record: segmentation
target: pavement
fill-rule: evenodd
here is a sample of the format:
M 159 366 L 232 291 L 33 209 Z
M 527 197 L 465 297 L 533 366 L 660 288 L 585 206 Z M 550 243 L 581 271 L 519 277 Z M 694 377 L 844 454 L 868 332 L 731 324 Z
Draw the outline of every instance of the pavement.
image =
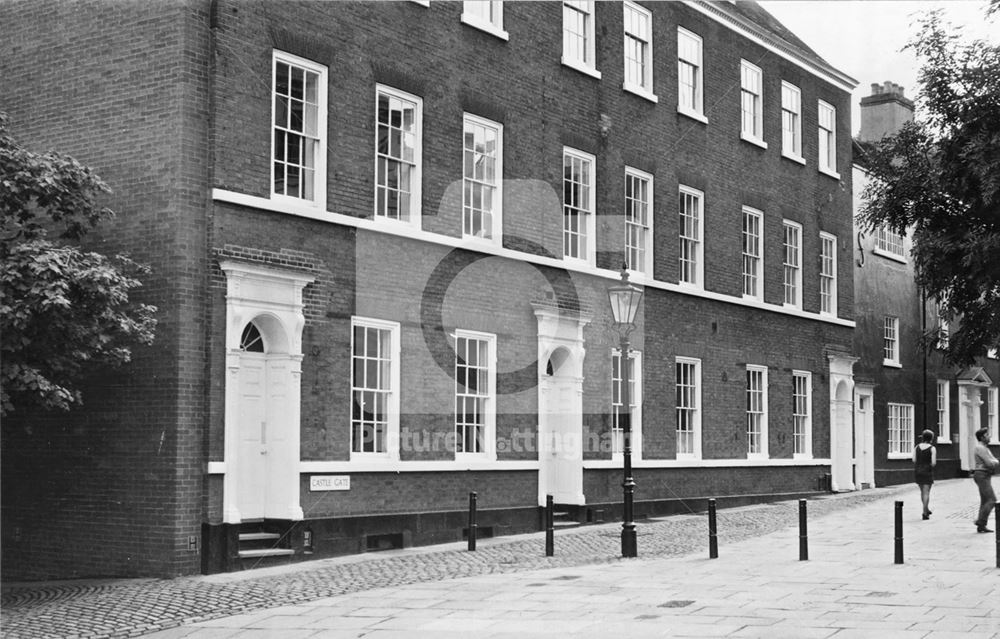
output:
M 626 634 L 632 639 L 651 637 L 863 637 L 896 638 L 1000 637 L 1000 580 L 996 535 L 974 533 L 978 494 L 971 479 L 937 481 L 932 492 L 930 520 L 921 521 L 919 492 L 911 485 L 818 497 L 808 501 L 808 561 L 799 561 L 798 503 L 792 501 L 718 511 L 719 558 L 708 559 L 707 518 L 703 512 L 638 523 L 638 559 L 619 558 L 619 525 L 587 526 L 557 534 L 555 557 L 544 558 L 544 537 L 539 534 L 481 540 L 475 553 L 458 544 L 359 555 L 235 573 L 164 580 L 114 580 L 4 585 L 0 616 L 0 634 L 8 639 L 147 637 L 154 639 L 223 639 L 460 638 L 605 637 Z M 894 564 L 894 501 L 904 501 L 904 564 Z

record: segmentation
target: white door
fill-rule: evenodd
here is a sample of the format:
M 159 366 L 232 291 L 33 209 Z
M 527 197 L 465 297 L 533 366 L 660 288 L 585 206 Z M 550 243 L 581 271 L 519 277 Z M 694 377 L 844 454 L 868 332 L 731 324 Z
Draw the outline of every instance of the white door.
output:
M 543 443 L 542 452 L 543 460 L 544 494 L 552 494 L 556 503 L 569 504 L 584 504 L 583 493 L 582 454 L 582 419 L 578 384 L 567 380 L 553 379 L 544 385 L 542 392 L 543 405 Z
M 855 484 L 857 488 L 873 488 L 875 484 L 874 479 L 874 435 L 873 396 L 871 389 L 863 389 L 856 387 L 855 402 L 855 471 L 856 475 Z
M 266 357 L 263 353 L 243 352 L 240 358 L 240 367 L 238 376 L 239 396 L 238 440 L 238 456 L 236 485 L 237 491 L 237 505 L 242 519 L 254 519 L 263 518 L 266 512 L 268 415 Z

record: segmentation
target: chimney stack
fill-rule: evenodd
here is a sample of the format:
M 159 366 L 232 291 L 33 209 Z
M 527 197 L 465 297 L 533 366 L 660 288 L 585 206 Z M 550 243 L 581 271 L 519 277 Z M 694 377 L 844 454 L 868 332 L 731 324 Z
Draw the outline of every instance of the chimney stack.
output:
M 858 140 L 865 142 L 879 141 L 882 137 L 896 133 L 905 123 L 913 120 L 914 110 L 914 102 L 904 97 L 903 87 L 890 81 L 886 81 L 881 84 L 877 83 L 871 84 L 871 95 L 861 99 L 861 124 Z

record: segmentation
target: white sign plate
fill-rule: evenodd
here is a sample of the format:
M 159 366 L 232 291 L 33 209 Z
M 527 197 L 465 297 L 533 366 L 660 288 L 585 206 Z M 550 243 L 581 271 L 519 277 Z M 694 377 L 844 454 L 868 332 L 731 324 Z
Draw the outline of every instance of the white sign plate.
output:
M 329 491 L 350 490 L 350 475 L 327 475 L 323 476 L 310 476 L 310 491 Z

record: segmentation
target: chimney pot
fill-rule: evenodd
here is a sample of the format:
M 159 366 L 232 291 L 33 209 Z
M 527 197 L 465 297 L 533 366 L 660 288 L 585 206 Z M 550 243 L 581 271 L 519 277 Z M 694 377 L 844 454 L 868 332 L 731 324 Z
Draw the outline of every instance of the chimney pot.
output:
M 877 83 L 872 83 L 871 86 L 871 95 L 878 95 L 880 92 L 881 85 Z

